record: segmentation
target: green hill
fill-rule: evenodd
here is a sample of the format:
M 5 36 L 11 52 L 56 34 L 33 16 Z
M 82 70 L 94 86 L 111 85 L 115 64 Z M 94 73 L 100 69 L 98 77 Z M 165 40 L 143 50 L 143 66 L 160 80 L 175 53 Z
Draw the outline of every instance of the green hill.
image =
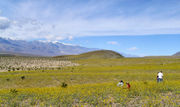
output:
M 96 50 L 98 51 L 93 51 L 77 55 L 70 55 L 56 56 L 56 58 L 69 59 L 107 59 L 118 58 L 122 58 L 124 57 L 120 54 L 116 52 L 109 50 Z

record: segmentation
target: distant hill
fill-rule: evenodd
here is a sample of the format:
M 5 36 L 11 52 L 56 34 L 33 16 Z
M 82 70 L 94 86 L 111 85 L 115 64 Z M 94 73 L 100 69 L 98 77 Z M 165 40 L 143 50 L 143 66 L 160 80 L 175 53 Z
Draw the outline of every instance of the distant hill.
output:
M 11 57 L 15 56 L 17 55 L 9 54 L 4 54 L 2 53 L 1 52 L 0 57 L 2 56 Z
M 178 52 L 173 55 L 174 56 L 180 56 L 180 52 Z
M 116 58 L 122 58 L 124 57 L 120 54 L 116 52 L 109 50 L 96 50 L 98 51 L 93 51 L 77 55 L 70 55 L 56 56 L 57 58 L 68 59 L 101 59 Z
M 33 41 L 15 40 L 9 39 L 5 39 L 0 37 L 0 54 L 3 55 L 15 55 L 32 56 L 52 56 L 65 55 L 69 55 L 78 54 L 91 51 L 97 50 L 98 49 L 91 48 L 87 48 L 79 46 L 69 45 L 64 44 L 59 42 L 47 42 Z
M 17 53 L 9 52 L 11 53 L 7 52 L 0 52 L 0 56 L 10 57 L 9 56 L 11 57 L 16 56 L 31 56 L 34 57 L 32 56 L 37 57 L 38 55 L 31 54 Z M 40 56 L 39 55 L 39 57 L 40 57 Z

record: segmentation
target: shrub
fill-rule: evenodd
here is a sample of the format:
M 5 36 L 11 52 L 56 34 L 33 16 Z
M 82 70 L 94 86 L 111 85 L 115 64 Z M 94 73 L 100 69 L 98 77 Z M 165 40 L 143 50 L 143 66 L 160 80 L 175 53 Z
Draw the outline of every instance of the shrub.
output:
M 10 89 L 10 93 L 15 94 L 17 94 L 19 92 L 15 89 Z
M 25 78 L 25 76 L 21 76 L 21 79 L 24 80 Z
M 61 87 L 65 88 L 69 85 L 67 83 L 63 82 L 61 85 Z

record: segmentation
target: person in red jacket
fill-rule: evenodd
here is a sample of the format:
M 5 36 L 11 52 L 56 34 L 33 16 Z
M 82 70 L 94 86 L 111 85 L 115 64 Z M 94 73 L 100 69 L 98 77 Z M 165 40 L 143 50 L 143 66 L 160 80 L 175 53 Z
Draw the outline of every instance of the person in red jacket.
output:
M 130 89 L 131 86 L 130 83 L 126 82 L 127 86 L 127 89 Z

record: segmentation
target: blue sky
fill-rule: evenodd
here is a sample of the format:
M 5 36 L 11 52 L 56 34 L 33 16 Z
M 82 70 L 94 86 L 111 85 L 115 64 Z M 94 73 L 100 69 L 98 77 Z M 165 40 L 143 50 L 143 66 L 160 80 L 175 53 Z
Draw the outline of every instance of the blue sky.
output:
M 81 37 L 75 38 L 70 41 L 69 40 L 61 41 L 71 44 L 79 44 L 86 47 L 93 48 L 95 47 L 101 49 L 107 49 L 116 51 L 122 53 L 128 53 L 133 55 L 142 56 L 155 56 L 160 55 L 158 56 L 172 55 L 178 51 L 179 51 L 180 42 L 180 36 L 179 34 L 175 34 L 171 35 L 167 34 L 169 35 L 155 35 L 137 36 L 107 36 L 85 37 Z
M 178 34 L 180 34 L 180 0 L 0 0 L 0 37 L 10 38 L 14 39 L 33 40 L 56 41 L 80 45 L 88 47 L 108 49 L 117 50 L 121 52 L 130 53 L 143 56 L 146 55 L 169 55 L 180 50 L 178 41 L 180 41 Z

